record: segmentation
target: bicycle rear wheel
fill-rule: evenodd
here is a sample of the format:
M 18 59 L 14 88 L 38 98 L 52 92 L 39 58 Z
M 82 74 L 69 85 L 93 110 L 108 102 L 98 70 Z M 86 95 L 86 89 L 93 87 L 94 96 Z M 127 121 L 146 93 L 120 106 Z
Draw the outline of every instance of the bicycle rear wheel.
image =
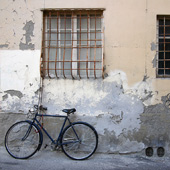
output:
M 41 145 L 40 132 L 36 126 L 30 122 L 28 121 L 20 121 L 11 126 L 7 132 L 5 138 L 5 146 L 8 153 L 13 157 L 17 159 L 26 159 L 30 157 L 34 154 L 35 154 L 39 147 L 40 143 Z
M 93 154 L 96 150 L 98 145 L 98 136 L 96 130 L 90 125 L 84 122 L 76 122 L 66 128 L 63 133 L 61 140 L 61 146 L 64 153 L 70 158 L 76 160 L 83 160 L 88 158 L 93 155 Z

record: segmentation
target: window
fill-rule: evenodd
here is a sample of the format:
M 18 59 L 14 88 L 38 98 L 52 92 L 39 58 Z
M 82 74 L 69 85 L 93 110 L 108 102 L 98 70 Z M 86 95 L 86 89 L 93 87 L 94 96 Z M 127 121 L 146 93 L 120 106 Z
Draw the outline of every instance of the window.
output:
M 61 78 L 59 77 L 67 78 L 78 79 L 86 77 L 87 78 L 93 77 L 96 78 L 102 77 L 103 71 L 103 24 L 102 20 L 103 16 L 103 10 L 56 10 L 54 11 L 44 11 L 44 26 L 43 31 L 42 56 L 42 60 L 41 71 L 44 77 L 55 78 Z
M 170 77 L 170 16 L 158 16 L 158 55 L 157 72 L 157 77 Z

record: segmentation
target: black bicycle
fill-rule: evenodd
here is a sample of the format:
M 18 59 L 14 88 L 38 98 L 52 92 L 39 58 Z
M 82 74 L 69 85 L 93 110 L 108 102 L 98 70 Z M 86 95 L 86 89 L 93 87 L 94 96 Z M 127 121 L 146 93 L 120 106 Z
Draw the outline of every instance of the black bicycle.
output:
M 5 138 L 5 146 L 8 153 L 13 157 L 17 159 L 26 159 L 34 155 L 38 151 L 39 151 L 42 145 L 43 141 L 43 137 L 42 130 L 49 137 L 55 147 L 61 146 L 63 152 L 70 158 L 76 160 L 84 160 L 88 158 L 93 155 L 97 148 L 98 144 L 98 134 L 93 126 L 85 122 L 71 122 L 69 118 L 69 114 L 76 112 L 76 109 L 67 109 L 61 110 L 67 114 L 66 116 L 62 115 L 53 115 L 41 114 L 41 111 L 47 110 L 47 108 L 42 106 L 35 105 L 33 111 L 29 111 L 29 114 L 34 114 L 33 119 L 31 120 L 20 121 L 12 125 L 7 132 Z M 64 121 L 59 134 L 57 140 L 54 140 L 49 134 L 46 129 L 42 126 L 41 122 L 36 118 L 40 118 L 44 116 L 45 117 L 56 117 L 63 118 Z M 68 126 L 66 126 L 66 122 L 68 122 Z

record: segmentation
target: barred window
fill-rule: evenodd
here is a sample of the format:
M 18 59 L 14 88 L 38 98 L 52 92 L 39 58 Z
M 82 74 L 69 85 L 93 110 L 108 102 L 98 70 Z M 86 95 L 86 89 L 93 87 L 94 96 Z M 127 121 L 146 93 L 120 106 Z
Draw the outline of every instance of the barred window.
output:
M 158 16 L 158 48 L 158 54 L 157 71 L 157 77 L 170 77 L 170 16 Z
M 57 10 L 53 11 L 44 11 L 44 26 L 43 30 L 42 57 L 41 72 L 44 77 L 55 78 L 61 78 L 59 77 L 77 79 L 86 77 L 87 78 L 93 77 L 96 78 L 102 77 L 103 73 L 103 20 L 103 10 Z

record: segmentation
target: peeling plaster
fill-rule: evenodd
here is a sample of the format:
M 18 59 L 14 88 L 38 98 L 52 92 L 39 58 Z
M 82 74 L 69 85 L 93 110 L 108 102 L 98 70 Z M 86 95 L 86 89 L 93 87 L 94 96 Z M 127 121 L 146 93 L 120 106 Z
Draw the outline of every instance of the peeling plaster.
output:
M 57 113 L 64 108 L 68 108 L 75 107 L 77 111 L 76 115 L 88 121 L 95 125 L 98 130 L 99 134 L 104 135 L 104 129 L 107 129 L 109 131 L 115 131 L 115 136 L 117 137 L 121 134 L 123 129 L 132 131 L 140 128 L 140 114 L 143 114 L 144 108 L 142 101 L 136 96 L 134 94 L 126 93 L 127 89 L 123 87 L 127 87 L 127 79 L 125 73 L 118 71 L 114 71 L 116 72 L 109 73 L 109 75 L 106 79 L 102 80 L 83 80 L 79 81 L 69 80 L 50 80 L 44 79 L 43 99 L 43 103 L 49 107 L 48 112 L 51 113 Z M 144 88 L 141 84 L 139 88 Z
M 9 45 L 7 44 L 2 44 L 1 43 L 0 48 L 8 48 Z
M 157 47 L 157 46 L 153 41 L 151 44 L 151 51 L 156 51 Z
M 6 90 L 8 91 L 3 91 L 6 93 L 11 95 L 12 96 L 17 96 L 18 98 L 22 98 L 23 96 L 23 95 L 20 91 L 14 90 Z
M 156 55 L 152 61 L 153 67 L 154 68 L 158 67 L 157 66 L 157 57 Z
M 25 50 L 32 49 L 33 51 L 34 47 L 34 44 L 31 43 L 31 37 L 35 36 L 33 35 L 34 27 L 34 23 L 31 21 L 28 22 L 26 22 L 25 27 L 24 25 L 23 30 L 25 30 L 25 34 L 23 35 L 25 39 L 25 43 L 21 42 L 20 41 L 19 47 L 21 50 Z M 21 41 L 23 39 L 22 37 Z
M 137 83 L 130 87 L 128 85 L 127 77 L 125 73 L 119 70 L 116 70 L 108 73 L 108 77 L 103 80 L 83 80 L 79 81 L 71 80 L 62 80 L 64 79 L 56 80 L 50 80 L 46 79 L 44 80 L 43 99 L 43 104 L 49 107 L 47 114 L 53 113 L 62 114 L 61 110 L 64 108 L 68 108 L 75 107 L 77 111 L 74 116 L 74 121 L 84 121 L 88 122 L 94 126 L 97 130 L 99 134 L 99 140 L 106 145 L 102 146 L 100 144 L 99 151 L 103 152 L 120 153 L 130 153 L 141 152 L 145 147 L 151 145 L 151 147 L 156 140 L 157 142 L 157 146 L 163 144 L 160 140 L 168 138 L 164 136 L 152 137 L 152 134 L 157 134 L 157 131 L 153 128 L 154 133 L 147 132 L 147 129 L 151 128 L 153 124 L 149 123 L 153 121 L 147 122 L 147 117 L 146 108 L 148 108 L 155 93 L 152 86 L 152 79 L 145 75 L 141 81 Z M 155 117 L 154 120 L 156 121 L 158 117 Z M 152 114 L 149 120 L 152 120 Z M 145 126 L 151 126 L 145 129 Z

